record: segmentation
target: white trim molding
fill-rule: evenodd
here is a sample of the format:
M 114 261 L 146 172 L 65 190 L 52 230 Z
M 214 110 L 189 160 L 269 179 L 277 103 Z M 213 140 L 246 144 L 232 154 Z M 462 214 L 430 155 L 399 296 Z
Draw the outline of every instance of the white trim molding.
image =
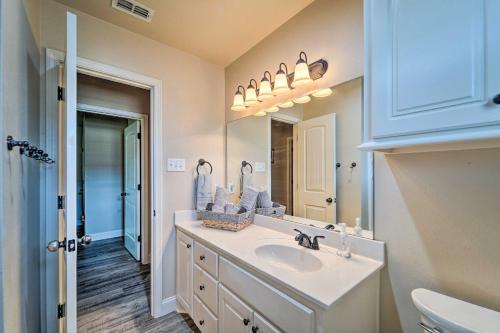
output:
M 149 192 L 151 206 L 150 204 L 151 256 L 151 308 L 152 316 L 156 318 L 166 314 L 169 307 L 162 305 L 169 302 L 170 298 L 163 300 L 162 283 L 163 279 L 162 268 L 162 233 L 163 213 L 160 208 L 164 197 L 163 176 L 161 172 L 161 165 L 163 153 L 161 134 L 165 132 L 162 128 L 162 81 L 158 79 L 147 76 L 124 69 L 83 58 L 77 57 L 77 72 L 149 90 L 150 94 L 149 137 L 151 144 L 151 163 L 149 168 L 151 184 Z M 46 111 L 46 138 L 47 147 L 52 147 L 52 152 L 57 151 L 55 144 L 57 140 L 57 118 L 53 119 L 57 114 L 57 103 L 57 98 L 53 98 L 57 90 L 57 80 L 54 80 L 54 73 L 48 70 L 61 66 L 64 60 L 65 54 L 61 51 L 46 49 L 46 99 L 45 103 Z M 57 181 L 57 176 L 53 179 L 54 173 L 47 173 L 46 194 L 41 204 L 45 205 L 50 201 L 53 205 L 56 198 L 53 188 Z M 49 278 L 53 278 L 51 271 L 57 271 L 57 260 L 46 266 L 46 284 L 49 292 L 57 292 L 57 288 L 52 290 L 52 283 L 49 287 Z M 52 306 L 51 295 L 47 293 L 46 304 Z M 48 217 L 45 221 L 53 221 L 51 214 L 48 209 L 46 213 Z M 54 236 L 54 230 L 51 229 L 51 233 L 47 233 L 47 238 Z M 47 327 L 52 327 L 48 322 Z
M 103 232 L 91 234 L 89 236 L 91 237 L 92 241 L 95 241 L 119 237 L 123 236 L 123 229 L 116 229 L 118 230 L 114 230 Z

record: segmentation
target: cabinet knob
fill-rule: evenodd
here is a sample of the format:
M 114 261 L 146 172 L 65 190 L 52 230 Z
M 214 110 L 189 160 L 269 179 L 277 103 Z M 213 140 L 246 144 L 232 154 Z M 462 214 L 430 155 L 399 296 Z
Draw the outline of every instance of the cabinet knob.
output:
M 246 318 L 242 320 L 244 321 L 243 322 L 246 327 L 249 323 L 250 321 L 250 320 Z
M 326 199 L 326 202 L 330 204 L 333 202 L 333 199 L 330 197 Z
M 202 291 L 206 288 L 205 287 L 204 285 L 200 285 L 199 287 L 200 291 Z
M 202 254 L 199 258 L 201 259 L 199 260 L 203 260 L 201 261 L 205 260 L 205 256 L 203 255 Z
M 252 326 L 252 331 L 253 333 L 257 333 L 259 329 L 257 326 Z
M 492 103 L 498 104 L 496 105 L 500 104 L 500 94 L 496 94 L 498 95 L 494 96 L 492 101 L 494 102 Z
M 188 249 L 191 248 L 191 244 L 187 244 L 187 247 Z
M 199 323 L 201 325 L 205 324 L 204 323 L 204 320 L 200 320 Z

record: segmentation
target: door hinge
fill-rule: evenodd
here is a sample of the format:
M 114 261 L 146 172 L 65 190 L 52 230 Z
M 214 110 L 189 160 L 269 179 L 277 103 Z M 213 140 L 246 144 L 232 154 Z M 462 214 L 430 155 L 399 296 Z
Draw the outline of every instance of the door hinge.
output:
M 64 209 L 64 196 L 59 195 L 57 198 L 57 205 L 58 209 Z
M 141 138 L 141 133 L 139 133 L 141 132 L 137 133 L 137 139 L 140 140 Z
M 58 85 L 57 97 L 58 101 L 62 101 L 64 100 L 63 96 L 64 92 L 63 87 L 59 86 Z
M 138 184 L 137 186 L 137 190 L 141 191 L 141 184 Z
M 60 319 L 64 317 L 65 317 L 66 307 L 65 303 L 61 304 L 58 304 L 58 319 Z
M 141 235 L 138 235 L 137 240 L 139 242 L 141 242 Z

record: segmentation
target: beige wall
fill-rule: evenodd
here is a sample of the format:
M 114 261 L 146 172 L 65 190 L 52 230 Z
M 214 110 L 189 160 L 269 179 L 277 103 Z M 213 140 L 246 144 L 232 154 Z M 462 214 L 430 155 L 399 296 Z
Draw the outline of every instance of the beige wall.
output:
M 410 293 L 414 288 L 423 287 L 500 311 L 500 211 L 498 207 L 500 200 L 500 149 L 484 149 L 478 150 L 425 153 L 401 155 L 375 155 L 375 238 L 386 242 L 387 252 L 387 266 L 383 271 L 381 285 L 381 332 L 387 333 L 396 332 L 414 333 L 421 332 L 417 325 L 418 315 L 411 301 Z
M 306 51 L 310 63 L 324 57 L 329 63 L 329 69 L 321 81 L 321 86 L 328 87 L 359 77 L 363 75 L 363 0 L 316 0 L 310 5 L 276 30 L 226 68 L 225 74 L 226 80 L 226 120 L 230 121 L 247 114 L 247 112 L 235 112 L 230 110 L 236 88 L 240 84 L 246 87 L 252 77 L 259 82 L 265 70 L 272 72 L 273 81 L 280 62 L 285 62 L 292 73 L 300 51 Z
M 162 99 L 162 139 L 164 160 L 159 161 L 164 179 L 164 183 L 160 184 L 166 191 L 160 209 L 162 218 L 163 242 L 160 246 L 163 252 L 163 298 L 175 295 L 175 244 L 173 214 L 175 209 L 193 209 L 193 183 L 197 159 L 203 157 L 210 161 L 214 168 L 213 177 L 215 182 L 223 184 L 225 166 L 224 155 L 224 72 L 222 67 L 133 33 L 77 11 L 78 19 L 78 52 L 79 56 L 136 72 L 162 80 L 163 84 Z M 43 0 L 42 13 L 42 46 L 60 50 L 64 49 L 66 7 L 49 0 Z M 186 158 L 186 172 L 167 173 L 167 157 Z
M 7 151 L 2 143 L 1 152 L 0 183 L 1 187 L 0 222 L 0 282 L 2 282 L 0 294 L 0 332 L 40 332 L 40 260 L 45 251 L 41 246 L 39 236 L 42 231 L 40 217 L 40 162 L 21 156 L 17 147 L 14 151 Z M 9 134 L 20 140 L 28 140 L 35 145 L 40 145 L 39 123 L 40 79 L 39 73 L 40 61 L 39 42 L 40 38 L 39 19 L 40 7 L 38 1 L 1 0 L 0 5 L 0 43 L 1 54 L 0 61 L 1 101 L 0 110 L 1 114 L 0 133 L 2 140 Z
M 150 114 L 150 94 L 149 90 L 139 88 L 104 79 L 94 77 L 79 73 L 77 80 L 77 101 L 80 103 L 110 108 L 120 110 L 146 114 Z

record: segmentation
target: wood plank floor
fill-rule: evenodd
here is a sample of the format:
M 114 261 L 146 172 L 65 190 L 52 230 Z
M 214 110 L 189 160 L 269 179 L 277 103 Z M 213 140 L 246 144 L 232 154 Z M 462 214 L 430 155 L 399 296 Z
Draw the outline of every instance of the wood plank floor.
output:
M 122 237 L 105 240 L 97 241 L 78 253 L 78 332 L 151 332 L 162 333 L 173 332 L 177 333 L 190 332 L 199 332 L 189 316 L 173 313 L 163 317 L 155 319 L 150 315 L 150 265 L 140 265 L 124 248 Z

